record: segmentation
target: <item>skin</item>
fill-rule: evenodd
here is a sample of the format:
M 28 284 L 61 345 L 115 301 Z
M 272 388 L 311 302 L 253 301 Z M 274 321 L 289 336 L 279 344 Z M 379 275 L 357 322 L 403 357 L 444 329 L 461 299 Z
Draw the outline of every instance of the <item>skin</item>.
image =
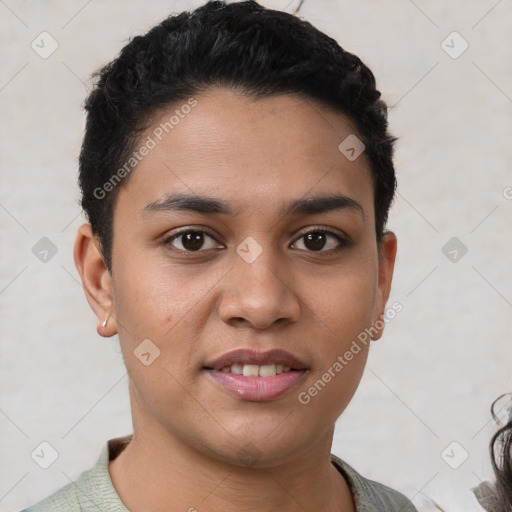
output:
M 99 244 L 88 223 L 79 228 L 75 246 L 75 261 L 89 302 L 98 319 L 98 332 L 107 338 L 118 333 L 128 374 L 134 432 L 132 442 L 108 467 L 117 493 L 131 511 L 205 510 L 215 511 L 353 511 L 354 503 L 346 481 L 329 461 L 335 422 L 350 401 L 360 381 L 368 353 L 368 344 L 306 406 L 298 402 L 297 393 L 309 389 L 363 331 L 382 317 L 390 291 L 396 252 L 396 236 L 387 231 L 379 252 L 376 241 L 371 173 L 365 154 L 350 162 L 337 148 L 356 129 L 346 117 L 315 102 L 295 95 L 282 95 L 255 101 L 240 93 L 218 87 L 196 96 L 198 104 L 138 165 L 119 192 L 114 211 L 113 267 L 111 275 L 104 266 Z M 242 400 L 231 395 L 204 374 L 203 365 L 234 348 L 285 349 L 304 361 L 309 369 L 299 386 L 276 400 L 260 402 Z M 171 211 L 143 212 L 147 205 L 177 191 L 220 198 L 239 210 L 237 215 Z M 279 212 L 283 204 L 294 199 L 333 193 L 345 195 L 360 204 L 364 214 L 354 208 L 286 217 Z M 207 230 L 198 252 L 182 236 L 171 242 L 165 240 L 182 227 Z M 161 354 L 147 367 L 133 353 L 143 339 L 151 339 Z M 334 253 L 340 242 L 327 232 L 324 244 L 308 242 L 304 235 L 327 227 L 353 242 Z M 263 252 L 250 264 L 236 253 L 236 248 L 248 237 L 255 238 Z M 149 132 L 176 109 L 175 105 L 154 118 Z

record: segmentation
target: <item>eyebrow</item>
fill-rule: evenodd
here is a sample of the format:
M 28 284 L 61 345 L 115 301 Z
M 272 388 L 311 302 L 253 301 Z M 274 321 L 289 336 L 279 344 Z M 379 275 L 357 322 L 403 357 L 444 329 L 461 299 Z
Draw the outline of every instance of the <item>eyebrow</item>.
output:
M 204 214 L 217 214 L 234 215 L 239 211 L 224 201 L 213 197 L 175 193 L 177 194 L 168 195 L 164 198 L 153 202 L 144 207 L 141 212 L 143 214 L 155 212 L 189 211 Z M 363 219 L 365 218 L 364 210 L 360 203 L 347 196 L 338 194 L 307 197 L 293 200 L 285 204 L 279 214 L 286 216 L 305 214 L 319 214 L 339 210 L 352 210 L 360 213 Z

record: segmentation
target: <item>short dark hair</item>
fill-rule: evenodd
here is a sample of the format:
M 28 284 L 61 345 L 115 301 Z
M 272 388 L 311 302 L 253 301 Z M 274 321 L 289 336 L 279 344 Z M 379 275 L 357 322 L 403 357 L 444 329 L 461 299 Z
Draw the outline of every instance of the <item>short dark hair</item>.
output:
M 291 93 L 314 100 L 347 116 L 355 123 L 371 168 L 374 192 L 375 222 L 378 244 L 380 244 L 396 187 L 393 159 L 393 145 L 396 139 L 388 133 L 387 106 L 380 96 L 373 73 L 357 56 L 344 50 L 336 41 L 295 15 L 263 7 L 253 0 L 228 4 L 224 1 L 210 1 L 193 11 L 170 16 L 143 35 L 132 38 L 116 58 L 93 75 L 97 80 L 85 103 L 86 127 L 79 159 L 79 183 L 81 190 L 81 205 L 100 242 L 106 267 L 112 271 L 113 208 L 120 185 L 106 187 L 133 152 L 140 134 L 156 111 L 178 101 L 183 101 L 213 86 L 229 87 L 240 90 L 249 97 L 259 98 Z

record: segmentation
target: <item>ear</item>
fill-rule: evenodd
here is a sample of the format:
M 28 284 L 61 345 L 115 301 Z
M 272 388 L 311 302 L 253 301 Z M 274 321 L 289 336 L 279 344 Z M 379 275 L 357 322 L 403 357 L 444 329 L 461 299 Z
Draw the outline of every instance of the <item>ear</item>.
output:
M 372 331 L 376 333 L 372 337 L 373 341 L 381 338 L 385 325 L 383 320 L 386 304 L 389 297 L 391 286 L 397 249 L 397 239 L 395 234 L 389 230 L 384 233 L 379 253 L 379 261 L 378 296 L 376 316 L 373 323 Z
M 74 259 L 76 267 L 79 273 L 86 296 L 88 302 L 98 319 L 97 330 L 98 334 L 104 337 L 109 337 L 117 334 L 117 328 L 115 316 L 111 277 L 105 264 L 102 256 L 100 243 L 97 237 L 93 232 L 90 224 L 84 224 L 78 230 L 74 247 Z M 103 325 L 106 319 L 107 321 L 106 325 Z

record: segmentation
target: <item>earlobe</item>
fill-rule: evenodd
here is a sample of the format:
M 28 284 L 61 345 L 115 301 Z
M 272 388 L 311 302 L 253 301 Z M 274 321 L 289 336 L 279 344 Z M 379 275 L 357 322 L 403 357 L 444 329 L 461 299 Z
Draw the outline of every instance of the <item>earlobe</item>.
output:
M 113 299 L 111 277 L 104 262 L 99 241 L 96 235 L 93 233 L 91 225 L 87 223 L 82 225 L 78 230 L 74 247 L 74 259 L 76 267 L 80 276 L 87 300 L 98 320 L 97 330 L 100 335 L 104 337 L 114 336 L 117 332 Z
M 374 334 L 371 339 L 376 340 L 380 339 L 383 333 L 385 323 L 384 318 L 385 308 L 390 292 L 392 281 L 397 250 L 397 239 L 395 234 L 391 231 L 385 231 L 379 251 L 378 290 L 378 300 L 376 316 L 374 320 L 373 329 Z

